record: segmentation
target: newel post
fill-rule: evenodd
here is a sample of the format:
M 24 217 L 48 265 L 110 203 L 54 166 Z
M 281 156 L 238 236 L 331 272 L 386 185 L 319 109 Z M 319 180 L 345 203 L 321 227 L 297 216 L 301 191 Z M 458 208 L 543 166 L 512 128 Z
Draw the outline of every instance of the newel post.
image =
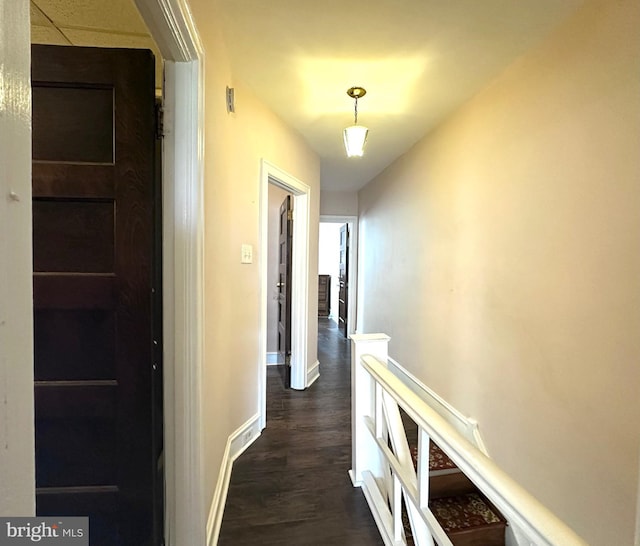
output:
M 384 334 L 352 334 L 351 339 L 351 403 L 352 413 L 351 417 L 352 437 L 352 467 L 349 473 L 354 486 L 360 486 L 363 480 L 362 472 L 367 470 L 378 476 L 382 468 L 382 463 L 379 450 L 372 436 L 368 430 L 364 418 L 369 417 L 373 419 L 375 412 L 375 382 L 363 368 L 361 364 L 362 355 L 370 355 L 386 363 L 388 356 L 388 344 L 390 337 Z

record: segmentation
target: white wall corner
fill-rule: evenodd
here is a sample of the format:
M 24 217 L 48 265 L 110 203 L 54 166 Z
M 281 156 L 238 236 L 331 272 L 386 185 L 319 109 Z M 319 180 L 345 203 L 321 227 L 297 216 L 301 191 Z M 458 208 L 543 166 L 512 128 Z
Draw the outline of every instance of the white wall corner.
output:
M 320 374 L 320 364 L 318 360 L 310 367 L 307 373 L 307 389 L 319 378 Z
M 261 434 L 259 414 L 255 414 L 228 437 L 222 460 L 217 485 L 209 511 L 206 530 L 206 546 L 215 546 L 218 541 L 225 506 L 234 462 Z

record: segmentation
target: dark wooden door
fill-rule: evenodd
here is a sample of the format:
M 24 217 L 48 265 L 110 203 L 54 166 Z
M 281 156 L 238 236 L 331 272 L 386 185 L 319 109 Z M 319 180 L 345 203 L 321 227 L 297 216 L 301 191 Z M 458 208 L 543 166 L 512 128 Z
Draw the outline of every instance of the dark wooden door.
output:
M 154 181 L 154 60 L 150 51 L 43 46 L 32 46 L 33 129 L 33 251 L 37 515 L 89 516 L 91 546 L 134 546 L 160 544 L 162 532 L 162 504 L 156 501 L 162 490 L 155 471 L 162 448 L 162 407 L 152 409 L 161 387 L 161 355 L 156 352 L 159 309 L 158 258 L 153 249 L 158 211 L 154 204 L 158 197 Z
M 345 337 L 348 337 L 347 314 L 348 316 L 348 286 L 349 264 L 349 233 L 348 224 L 344 224 L 340 230 L 340 247 L 339 270 L 339 284 L 338 307 L 338 327 Z
M 278 345 L 279 361 L 285 363 L 280 366 L 283 381 L 285 388 L 290 388 L 291 378 L 291 294 L 292 259 L 293 216 L 292 197 L 287 195 L 280 208 L 279 235 L 279 254 L 278 259 L 279 267 L 278 284 Z

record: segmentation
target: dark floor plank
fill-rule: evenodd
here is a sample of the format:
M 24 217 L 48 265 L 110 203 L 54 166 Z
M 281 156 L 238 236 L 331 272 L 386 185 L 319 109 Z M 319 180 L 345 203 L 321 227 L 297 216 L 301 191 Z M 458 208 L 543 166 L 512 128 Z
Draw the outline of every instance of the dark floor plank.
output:
M 383 544 L 361 490 L 353 487 L 347 473 L 351 466 L 350 387 L 350 344 L 338 331 L 334 321 L 319 318 L 318 355 L 321 365 L 320 378 L 308 389 L 302 392 L 283 389 L 280 376 L 275 367 L 269 367 L 267 382 L 267 427 L 262 434 L 238 459 L 234 465 L 218 545 L 223 546 L 244 545 L 285 545 L 308 546 L 323 545 L 374 546 Z

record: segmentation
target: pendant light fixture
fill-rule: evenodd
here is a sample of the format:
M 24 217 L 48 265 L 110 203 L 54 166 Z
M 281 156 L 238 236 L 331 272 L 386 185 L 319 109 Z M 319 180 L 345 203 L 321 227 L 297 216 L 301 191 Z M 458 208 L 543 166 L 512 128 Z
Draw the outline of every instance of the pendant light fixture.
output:
M 362 97 L 366 94 L 366 90 L 361 87 L 352 87 L 346 91 L 348 95 L 355 100 L 355 106 L 354 110 L 355 114 L 354 119 L 354 125 L 348 127 L 344 129 L 344 140 L 346 151 L 348 157 L 361 157 L 363 154 L 363 150 L 368 134 L 368 128 L 358 124 L 358 99 Z

